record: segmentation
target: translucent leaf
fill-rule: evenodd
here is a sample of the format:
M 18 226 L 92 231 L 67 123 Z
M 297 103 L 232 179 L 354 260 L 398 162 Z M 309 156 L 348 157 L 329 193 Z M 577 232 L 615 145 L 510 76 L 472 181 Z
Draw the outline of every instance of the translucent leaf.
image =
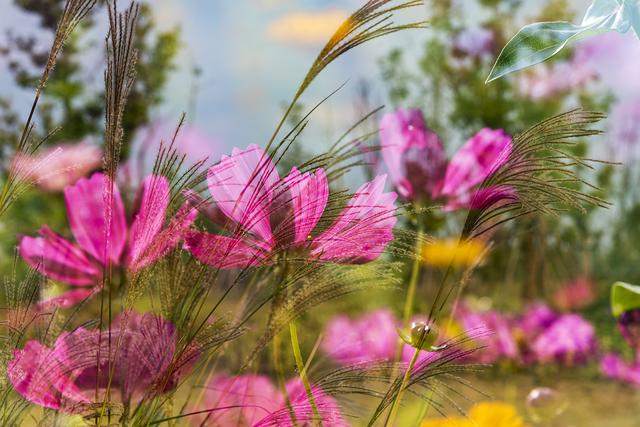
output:
M 613 284 L 611 292 L 611 304 L 612 312 L 615 317 L 619 317 L 623 312 L 635 309 L 640 308 L 640 286 L 628 284 L 623 282 L 617 282 Z
M 640 0 L 594 0 L 579 25 L 563 21 L 534 23 L 523 27 L 503 48 L 487 79 L 487 83 L 508 74 L 542 62 L 550 58 L 559 52 L 571 41 L 608 31 L 616 31 L 624 33 L 632 29 L 640 39 Z

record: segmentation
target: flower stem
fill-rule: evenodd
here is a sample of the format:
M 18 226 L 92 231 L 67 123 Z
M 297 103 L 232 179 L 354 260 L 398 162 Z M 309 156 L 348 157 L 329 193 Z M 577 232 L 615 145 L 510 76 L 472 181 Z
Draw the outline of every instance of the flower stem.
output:
M 424 235 L 422 223 L 420 220 L 418 223 L 418 229 L 416 237 L 416 241 L 414 247 L 414 256 L 408 289 L 404 306 L 402 328 L 406 330 L 409 326 L 410 321 L 413 314 L 413 310 L 416 290 L 419 277 L 421 262 L 421 256 L 422 242 Z M 404 341 L 399 338 L 395 361 L 398 362 L 401 360 Z M 395 369 L 391 374 L 395 377 Z
M 291 343 L 298 373 L 301 380 L 304 386 L 307 397 L 312 409 L 314 417 L 318 420 L 320 426 L 322 426 L 322 421 L 315 401 L 310 383 L 306 374 L 306 369 L 301 354 L 295 321 L 290 321 L 289 324 Z
M 419 277 L 421 260 L 421 254 L 423 235 L 422 225 L 419 225 L 414 248 L 414 256 L 411 273 L 409 285 L 405 302 L 403 314 L 403 328 L 408 328 L 410 320 L 413 314 L 413 310 L 416 290 Z
M 420 348 L 416 348 L 413 355 L 411 360 L 403 377 L 398 393 L 395 398 L 384 426 L 393 426 L 405 390 L 407 386 L 420 352 Z

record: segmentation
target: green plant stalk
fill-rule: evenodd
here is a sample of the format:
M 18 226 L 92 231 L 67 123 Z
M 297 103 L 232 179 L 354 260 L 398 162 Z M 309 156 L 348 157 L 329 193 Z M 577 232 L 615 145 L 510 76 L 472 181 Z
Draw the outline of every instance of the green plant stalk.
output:
M 272 353 L 273 361 L 276 372 L 278 386 L 285 397 L 285 401 L 291 418 L 294 424 L 294 426 L 298 426 L 297 421 L 295 417 L 295 413 L 288 394 L 286 389 L 285 382 L 284 372 L 282 368 L 282 364 L 280 362 L 280 345 L 281 343 L 279 334 L 275 334 L 273 338 L 272 343 Z
M 414 247 L 414 256 L 408 289 L 403 311 L 403 321 L 402 325 L 403 329 L 407 329 L 409 327 L 409 323 L 413 314 L 413 310 L 417 285 L 419 278 L 421 259 L 421 243 L 424 235 L 422 223 L 419 220 L 418 230 Z M 399 362 L 401 358 L 404 341 L 399 338 L 395 361 Z
M 388 426 L 393 426 L 395 421 L 404 392 L 405 388 L 406 388 L 421 350 L 418 348 L 416 348 L 413 355 L 411 360 L 403 377 L 398 393 L 393 403 L 388 417 L 385 423 L 385 427 Z
M 299 376 L 304 386 L 307 397 L 312 409 L 314 416 L 318 421 L 319 425 L 322 426 L 322 422 L 318 408 L 313 395 L 310 383 L 306 374 L 306 368 L 301 355 L 297 331 L 297 327 L 293 319 L 289 324 L 291 343 L 295 361 Z
M 403 328 L 408 328 L 410 320 L 413 314 L 413 310 L 416 290 L 419 277 L 421 260 L 421 245 L 424 233 L 422 225 L 419 225 L 414 248 L 414 256 L 409 284 L 403 312 Z
M 426 401 L 422 401 L 419 408 L 418 417 L 416 418 L 415 427 L 419 427 L 426 416 L 427 416 L 429 407 Z M 430 399 L 430 395 L 434 392 L 431 391 L 429 394 Z

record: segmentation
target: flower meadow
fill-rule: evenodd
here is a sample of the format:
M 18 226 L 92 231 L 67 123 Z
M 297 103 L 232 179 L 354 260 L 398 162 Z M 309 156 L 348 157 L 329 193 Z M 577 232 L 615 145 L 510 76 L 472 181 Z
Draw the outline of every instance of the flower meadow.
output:
M 182 49 L 179 32 L 156 27 L 153 2 L 54 0 L 49 5 L 17 1 L 15 6 L 41 19 L 41 30 L 51 36 L 44 54 L 36 42 L 10 36 L 0 53 L 17 85 L 34 91 L 26 112 L 14 111 L 11 96 L 0 98 L 0 218 L 2 291 L 0 295 L 0 426 L 421 426 L 425 427 L 634 426 L 640 390 L 640 308 L 638 149 L 640 92 L 632 89 L 640 59 L 640 6 L 634 1 L 596 0 L 585 12 L 571 2 L 550 0 L 533 13 L 521 1 L 363 0 L 347 14 L 331 12 L 330 31 L 282 108 L 273 100 L 278 119 L 262 142 L 233 141 L 226 151 L 185 115 L 157 115 Z M 306 128 L 338 91 L 316 100 L 309 89 L 334 64 L 397 33 L 415 40 L 420 47 L 405 45 L 378 54 L 379 77 L 368 76 L 351 101 L 358 118 L 330 141 L 315 141 Z M 104 29 L 103 85 L 92 89 L 79 75 L 89 46 L 82 38 Z

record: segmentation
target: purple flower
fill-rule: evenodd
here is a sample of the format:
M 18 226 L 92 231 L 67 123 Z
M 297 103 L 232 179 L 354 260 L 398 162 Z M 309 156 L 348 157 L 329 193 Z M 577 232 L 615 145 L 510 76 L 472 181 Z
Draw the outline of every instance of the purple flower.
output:
M 492 30 L 482 27 L 476 27 L 474 28 L 468 28 L 462 31 L 454 38 L 453 45 L 454 51 L 470 56 L 477 57 L 490 53 L 494 46 L 494 34 Z
M 621 333 L 630 346 L 640 352 L 640 309 L 632 309 L 624 312 L 618 319 L 618 325 Z
M 472 137 L 459 149 L 448 163 L 440 140 L 436 134 L 426 126 L 422 112 L 416 109 L 410 109 L 387 114 L 383 117 L 380 126 L 381 148 L 382 154 L 392 179 L 398 191 L 405 199 L 413 201 L 426 201 L 442 199 L 447 210 L 466 208 L 480 208 L 488 203 L 495 203 L 497 199 L 511 198 L 515 197 L 512 190 L 504 188 L 478 188 L 483 181 L 497 171 L 509 158 L 512 148 L 512 138 L 502 130 L 482 129 Z
M 576 314 L 563 315 L 536 338 L 531 347 L 537 361 L 546 363 L 554 361 L 568 365 L 572 365 L 576 363 L 583 363 L 592 357 L 595 352 L 597 347 L 594 329 L 592 325 L 580 316 Z
M 71 332 L 65 332 L 57 338 L 52 348 L 47 347 L 35 340 L 28 341 L 22 350 L 16 350 L 7 368 L 7 374 L 16 391 L 32 403 L 48 408 L 74 413 L 86 412 L 94 404 L 101 402 L 108 387 L 112 397 L 124 403 L 155 396 L 172 389 L 183 375 L 193 366 L 200 352 L 195 348 L 176 353 L 178 338 L 174 325 L 150 313 L 142 315 L 128 310 L 115 319 L 109 332 L 79 328 Z

